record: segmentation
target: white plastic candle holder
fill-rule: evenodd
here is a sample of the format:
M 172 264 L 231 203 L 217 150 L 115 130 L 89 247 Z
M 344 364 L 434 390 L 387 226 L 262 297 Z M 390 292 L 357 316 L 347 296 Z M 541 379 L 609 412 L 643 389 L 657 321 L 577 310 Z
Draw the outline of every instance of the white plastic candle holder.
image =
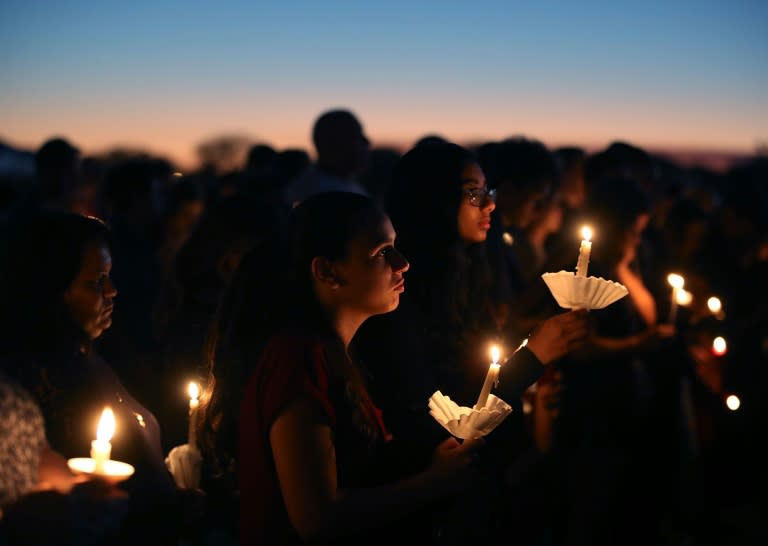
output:
M 96 460 L 92 458 L 70 458 L 67 462 L 69 468 L 73 473 L 93 476 L 115 483 L 121 482 L 133 475 L 135 470 L 133 466 L 124 462 L 113 460 L 107 460 L 103 462 L 103 470 L 99 471 L 96 470 Z
M 195 447 L 187 444 L 174 447 L 169 453 L 165 460 L 166 466 L 172 475 L 177 486 L 181 488 L 194 489 L 199 488 L 202 456 L 199 450 Z
M 503 400 L 490 393 L 484 407 L 480 410 L 459 405 L 438 390 L 430 397 L 429 402 L 430 415 L 456 438 L 467 439 L 484 437 L 494 430 L 512 411 L 512 407 Z
M 542 273 L 542 278 L 560 307 L 567 309 L 602 309 L 626 296 L 628 292 L 624 285 L 598 277 L 579 277 L 572 272 L 564 270 L 556 273 Z

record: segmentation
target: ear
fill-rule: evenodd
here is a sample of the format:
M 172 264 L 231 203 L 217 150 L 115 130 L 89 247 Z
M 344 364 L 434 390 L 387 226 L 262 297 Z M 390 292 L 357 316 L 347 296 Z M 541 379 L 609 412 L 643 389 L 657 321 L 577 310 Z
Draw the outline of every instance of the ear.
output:
M 336 268 L 334 263 L 327 258 L 318 256 L 313 258 L 311 265 L 311 270 L 313 279 L 318 282 L 326 285 L 335 290 L 341 286 L 341 279 Z

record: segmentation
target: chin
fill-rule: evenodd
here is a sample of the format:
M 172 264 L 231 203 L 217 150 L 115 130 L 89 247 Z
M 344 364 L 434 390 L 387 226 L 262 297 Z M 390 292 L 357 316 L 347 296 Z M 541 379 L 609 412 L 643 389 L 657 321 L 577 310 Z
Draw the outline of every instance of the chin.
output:
M 399 305 L 399 295 L 397 295 L 391 301 L 384 305 L 382 305 L 380 309 L 376 314 L 385 314 L 394 311 Z

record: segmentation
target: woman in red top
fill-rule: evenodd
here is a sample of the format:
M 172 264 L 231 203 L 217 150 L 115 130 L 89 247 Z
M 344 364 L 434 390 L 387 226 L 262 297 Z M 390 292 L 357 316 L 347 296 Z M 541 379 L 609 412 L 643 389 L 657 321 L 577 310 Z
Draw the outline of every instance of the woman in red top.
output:
M 243 260 L 220 310 L 212 374 L 215 383 L 207 409 L 204 428 L 221 463 L 235 462 L 240 496 L 240 544 L 289 544 L 342 541 L 365 531 L 367 543 L 383 539 L 392 522 L 414 512 L 427 502 L 466 486 L 471 474 L 472 446 L 449 439 L 438 446 L 429 469 L 396 483 L 382 484 L 382 475 L 374 469 L 376 449 L 390 440 L 379 411 L 368 396 L 361 373 L 348 356 L 348 346 L 358 327 L 369 317 L 396 309 L 409 263 L 394 247 L 395 233 L 389 220 L 368 198 L 356 194 L 333 192 L 315 196 L 294 209 L 286 242 L 274 238 L 257 247 Z

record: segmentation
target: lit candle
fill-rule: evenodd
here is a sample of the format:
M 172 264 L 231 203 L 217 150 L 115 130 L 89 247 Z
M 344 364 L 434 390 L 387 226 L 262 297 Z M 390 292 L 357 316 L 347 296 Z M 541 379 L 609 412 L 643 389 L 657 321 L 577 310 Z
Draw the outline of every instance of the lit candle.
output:
M 90 455 L 94 462 L 94 473 L 99 474 L 105 474 L 105 463 L 110 459 L 111 451 L 111 445 L 110 441 L 115 431 L 115 420 L 113 412 L 110 407 L 105 407 L 102 413 L 97 429 L 97 438 L 91 442 L 91 448 Z
M 686 307 L 692 303 L 693 299 L 693 294 L 686 290 L 681 288 L 681 289 L 677 291 L 675 298 L 678 305 L 681 306 Z
M 587 226 L 583 226 L 581 232 L 583 239 L 581 242 L 580 246 L 578 259 L 576 267 L 576 276 L 585 277 L 587 276 L 588 267 L 592 244 L 590 240 L 592 236 L 592 230 Z
M 667 280 L 672 288 L 671 306 L 668 321 L 670 324 L 674 324 L 676 321 L 678 302 L 679 297 L 678 292 L 684 287 L 684 278 L 678 274 L 673 273 L 668 275 Z
M 193 447 L 196 447 L 196 417 L 199 404 L 200 388 L 196 382 L 190 382 L 188 386 L 188 393 L 190 397 L 189 408 L 188 444 Z
M 737 411 L 741 404 L 740 400 L 737 395 L 731 395 L 727 396 L 726 400 L 726 404 L 728 408 L 732 411 Z
M 708 308 L 712 314 L 718 314 L 722 308 L 722 304 L 719 298 L 715 297 L 710 297 L 707 302 Z
M 714 339 L 712 345 L 712 353 L 716 356 L 724 356 L 727 352 L 727 342 L 723 337 L 719 336 Z
M 500 355 L 499 348 L 494 344 L 491 349 L 492 362 L 490 366 L 480 393 L 479 397 L 475 406 L 476 411 L 485 407 L 493 385 L 498 377 L 500 366 L 498 362 Z

